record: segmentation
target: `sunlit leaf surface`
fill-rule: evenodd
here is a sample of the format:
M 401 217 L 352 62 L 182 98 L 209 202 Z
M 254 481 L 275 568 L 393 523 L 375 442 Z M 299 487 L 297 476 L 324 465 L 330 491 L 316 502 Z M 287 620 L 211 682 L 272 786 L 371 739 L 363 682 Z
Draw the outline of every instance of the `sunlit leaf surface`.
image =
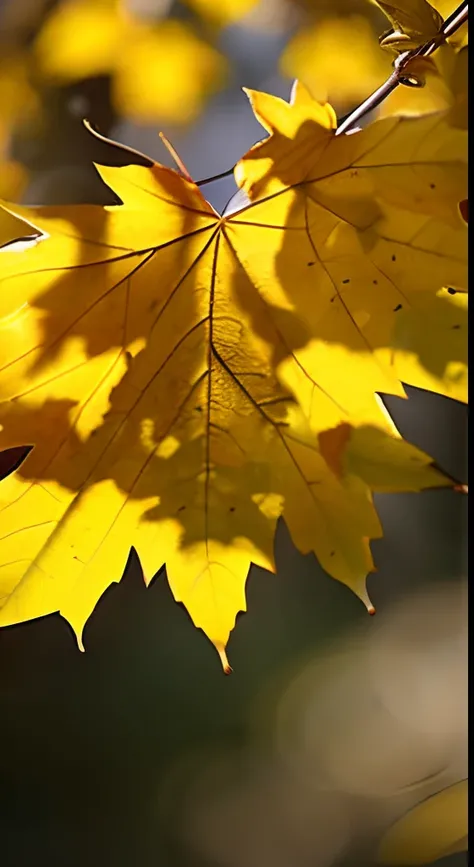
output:
M 227 666 L 224 649 L 238 610 L 245 610 L 245 582 L 251 562 L 273 570 L 273 539 L 277 519 L 283 514 L 297 548 L 315 554 L 329 574 L 350 586 L 371 609 L 364 583 L 373 566 L 368 540 L 382 535 L 371 491 L 410 491 L 455 484 L 423 453 L 400 438 L 376 392 L 405 396 L 401 380 L 461 399 L 465 398 L 465 295 L 466 228 L 457 204 L 465 195 L 465 132 L 453 127 L 442 113 L 415 120 L 387 119 L 349 136 L 336 136 L 333 109 L 315 102 L 300 85 L 291 105 L 265 94 L 251 93 L 254 112 L 272 136 L 249 151 L 236 168 L 236 178 L 252 203 L 221 219 L 194 184 L 161 165 L 99 169 L 104 181 L 117 193 L 123 205 L 9 209 L 46 235 L 26 252 L 6 249 L 0 255 L 0 448 L 33 446 L 21 466 L 1 484 L 2 536 L 0 542 L 2 625 L 60 610 L 81 638 L 84 624 L 107 585 L 121 577 L 131 545 L 138 551 L 147 583 L 164 563 L 171 589 L 215 645 Z

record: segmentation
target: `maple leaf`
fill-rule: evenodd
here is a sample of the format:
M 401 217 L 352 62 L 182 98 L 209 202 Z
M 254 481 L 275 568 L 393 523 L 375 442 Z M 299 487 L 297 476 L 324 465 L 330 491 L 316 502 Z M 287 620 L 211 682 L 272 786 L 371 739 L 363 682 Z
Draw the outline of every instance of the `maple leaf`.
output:
M 345 139 L 334 136 L 334 114 L 299 89 L 294 107 L 262 94 L 252 96 L 258 114 L 274 130 L 272 139 L 247 154 L 236 175 L 257 202 L 223 218 L 214 212 L 196 185 L 161 165 L 98 168 L 123 205 L 9 208 L 46 235 L 25 254 L 5 250 L 0 256 L 0 448 L 33 446 L 20 467 L 0 484 L 1 515 L 0 568 L 3 625 L 58 611 L 72 624 L 80 643 L 85 622 L 107 586 L 121 578 L 131 545 L 138 551 L 147 584 L 164 563 L 172 592 L 214 643 L 226 667 L 225 646 L 239 610 L 245 610 L 245 582 L 251 562 L 272 570 L 275 523 L 282 514 L 300 551 L 314 552 L 329 574 L 353 588 L 370 609 L 364 579 L 373 566 L 368 540 L 382 535 L 371 491 L 411 490 L 455 484 L 424 454 L 401 439 L 375 391 L 405 395 L 398 377 L 406 373 L 444 393 L 461 392 L 450 365 L 464 346 L 446 322 L 452 300 L 440 287 L 464 278 L 462 222 L 455 205 L 464 176 L 458 137 L 464 135 L 438 117 L 416 121 L 388 120 Z M 401 334 L 397 329 L 399 299 L 408 307 Z

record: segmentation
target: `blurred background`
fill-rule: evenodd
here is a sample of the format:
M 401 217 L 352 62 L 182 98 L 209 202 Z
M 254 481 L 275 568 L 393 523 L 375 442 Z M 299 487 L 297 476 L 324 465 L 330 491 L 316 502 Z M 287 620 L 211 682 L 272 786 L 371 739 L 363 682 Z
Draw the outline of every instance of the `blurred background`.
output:
M 434 862 L 442 857 L 445 867 L 465 867 L 463 826 L 466 776 L 466 497 L 447 490 L 376 498 L 386 537 L 372 545 L 379 572 L 369 578 L 369 591 L 378 613 L 372 620 L 356 597 L 295 550 L 282 523 L 276 536 L 277 576 L 253 569 L 248 582 L 248 614 L 240 616 L 228 650 L 235 673 L 225 679 L 214 650 L 173 600 L 162 572 L 147 591 L 132 557 L 123 580 L 105 593 L 85 630 L 86 654 L 80 654 L 67 624 L 58 615 L 0 631 L 0 833 L 4 867 L 116 867 L 317 867 Z M 82 124 L 85 117 L 102 134 L 168 165 L 172 162 L 157 133 L 165 132 L 196 181 L 224 172 L 262 135 L 241 86 L 263 90 L 288 98 L 294 77 L 300 78 L 317 98 L 330 100 L 341 118 L 384 81 L 391 69 L 392 55 L 379 47 L 378 38 L 390 25 L 371 0 L 58 0 L 0 0 L 0 198 L 34 204 L 114 201 L 91 163 L 121 164 L 141 157 L 97 139 Z M 386 400 L 400 431 L 458 479 L 466 480 L 466 407 L 411 388 L 408 401 Z M 431 72 L 423 89 L 399 88 L 378 113 L 417 112 L 453 105 L 452 79 Z M 236 190 L 232 175 L 205 187 L 210 203 L 221 210 Z M 24 233 L 24 226 L 7 216 L 0 217 L 0 245 Z M 437 0 L 435 6 L 447 16 L 456 4 Z M 416 808 L 429 804 L 429 824 Z M 415 831 L 402 823 L 414 815 Z

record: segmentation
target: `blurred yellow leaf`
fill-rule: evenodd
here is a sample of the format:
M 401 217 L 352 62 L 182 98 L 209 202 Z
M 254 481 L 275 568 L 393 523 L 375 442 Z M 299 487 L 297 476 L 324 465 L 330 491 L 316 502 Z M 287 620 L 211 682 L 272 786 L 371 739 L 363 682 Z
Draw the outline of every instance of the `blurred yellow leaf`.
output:
M 459 4 L 459 0 L 430 0 L 430 4 L 441 16 L 444 19 L 448 18 L 455 10 Z
M 40 72 L 48 80 L 65 82 L 101 74 L 110 74 L 112 78 L 112 93 L 115 106 L 118 112 L 139 122 L 149 122 L 158 118 L 165 122 L 186 123 L 193 120 L 203 107 L 207 97 L 222 86 L 226 73 L 226 62 L 222 55 L 204 41 L 198 38 L 189 26 L 176 20 L 168 19 L 152 24 L 131 17 L 112 2 L 98 3 L 94 0 L 71 0 L 58 6 L 51 14 L 36 40 L 35 52 Z
M 66 82 L 112 72 L 124 49 L 127 27 L 127 17 L 121 14 L 115 3 L 92 0 L 68 0 L 57 5 L 47 19 L 35 41 L 34 49 L 39 68 L 45 78 Z
M 12 130 L 16 125 L 33 119 L 37 120 L 39 116 L 39 100 L 30 82 L 27 59 L 20 53 L 16 52 L 0 60 L 0 156 L 4 152 Z
M 195 119 L 204 106 L 206 98 L 224 85 L 227 72 L 227 63 L 223 56 L 208 44 L 197 38 L 190 28 L 177 21 L 166 20 L 151 29 L 144 26 L 135 27 L 133 36 L 127 35 L 127 46 L 116 68 L 113 91 L 116 103 L 122 113 L 135 120 L 148 122 L 158 117 L 169 122 L 189 122 Z
M 454 126 L 467 130 L 468 125 L 468 47 L 467 45 L 460 50 L 452 54 L 450 58 L 451 62 L 448 68 L 444 69 L 444 74 L 450 89 L 450 103 L 451 107 L 450 114 L 450 121 Z
M 467 850 L 468 820 L 468 780 L 462 780 L 419 803 L 390 828 L 381 842 L 377 859 L 384 864 L 397 865 L 416 865 L 430 863 L 454 853 Z
M 203 18 L 208 19 L 213 23 L 223 27 L 236 22 L 245 17 L 257 4 L 260 0 L 184 0 L 187 6 Z
M 377 38 L 368 20 L 361 16 L 335 17 L 328 16 L 322 19 L 309 28 L 303 28 L 290 40 L 281 57 L 280 66 L 282 73 L 289 77 L 301 80 L 311 91 L 317 99 L 324 100 L 328 98 L 339 105 L 345 106 L 363 99 L 381 84 L 391 72 L 390 60 L 380 49 Z

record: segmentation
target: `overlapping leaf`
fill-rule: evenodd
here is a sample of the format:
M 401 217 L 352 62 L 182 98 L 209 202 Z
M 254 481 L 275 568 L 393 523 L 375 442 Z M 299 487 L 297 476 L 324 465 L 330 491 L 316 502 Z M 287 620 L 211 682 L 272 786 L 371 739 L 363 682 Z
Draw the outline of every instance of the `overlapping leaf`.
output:
M 252 94 L 255 112 L 274 135 L 244 157 L 235 175 L 255 203 L 222 219 L 212 210 L 197 187 L 163 166 L 100 169 L 103 178 L 121 198 L 123 206 L 15 209 L 15 213 L 48 235 L 25 254 L 2 252 L 0 292 L 0 447 L 34 446 L 19 469 L 0 485 L 2 528 L 0 544 L 2 625 L 60 610 L 79 635 L 101 592 L 121 576 L 131 545 L 137 548 L 147 582 L 165 562 L 171 589 L 226 659 L 224 649 L 237 612 L 245 608 L 245 581 L 251 562 L 273 569 L 273 536 L 277 518 L 283 514 L 298 548 L 315 553 L 328 573 L 352 587 L 366 603 L 365 578 L 372 565 L 368 540 L 381 534 L 370 491 L 413 490 L 452 483 L 424 454 L 401 440 L 375 392 L 404 394 L 400 379 L 461 398 L 464 366 L 463 305 L 442 286 L 465 286 L 465 228 L 456 203 L 465 196 L 464 135 L 439 116 L 412 121 L 390 118 L 350 137 L 335 137 L 333 111 L 316 104 L 300 86 L 293 106 L 263 94 Z

